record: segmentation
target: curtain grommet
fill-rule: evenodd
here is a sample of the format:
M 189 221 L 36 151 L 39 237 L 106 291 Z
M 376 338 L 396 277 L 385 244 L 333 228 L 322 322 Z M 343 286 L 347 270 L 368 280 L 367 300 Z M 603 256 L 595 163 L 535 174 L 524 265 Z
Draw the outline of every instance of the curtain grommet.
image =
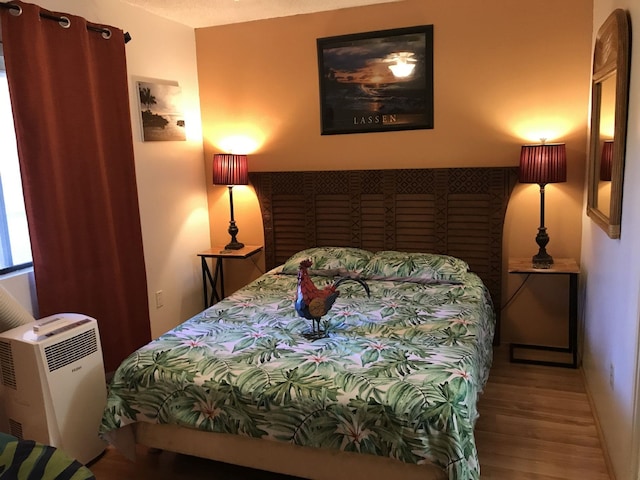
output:
M 20 16 L 23 12 L 23 10 L 21 6 L 12 4 L 9 9 L 9 13 L 14 16 Z
M 101 34 L 104 39 L 110 39 L 112 35 L 112 33 L 110 29 L 104 28 Z
M 61 16 L 58 22 L 61 27 L 64 28 L 68 28 L 71 26 L 71 22 L 69 18 L 64 16 Z

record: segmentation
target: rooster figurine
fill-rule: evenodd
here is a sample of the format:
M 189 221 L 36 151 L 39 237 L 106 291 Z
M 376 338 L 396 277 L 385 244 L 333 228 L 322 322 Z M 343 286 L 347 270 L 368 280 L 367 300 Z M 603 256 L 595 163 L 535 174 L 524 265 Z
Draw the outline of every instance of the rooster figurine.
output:
M 338 286 L 347 281 L 353 281 L 361 284 L 369 297 L 370 291 L 368 285 L 362 280 L 357 278 L 345 277 L 341 278 L 332 284 L 326 286 L 322 289 L 317 288 L 309 276 L 308 269 L 313 263 L 309 260 L 303 260 L 300 264 L 298 275 L 297 292 L 295 303 L 295 309 L 299 316 L 312 320 L 312 329 L 310 333 L 305 336 L 311 339 L 318 339 L 327 335 L 320 328 L 320 320 L 331 308 L 339 295 Z

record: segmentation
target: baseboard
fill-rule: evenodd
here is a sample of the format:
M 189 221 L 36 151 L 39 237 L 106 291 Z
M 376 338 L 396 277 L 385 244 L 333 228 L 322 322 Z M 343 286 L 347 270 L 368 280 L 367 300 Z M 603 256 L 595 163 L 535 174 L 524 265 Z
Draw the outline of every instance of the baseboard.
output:
M 609 476 L 611 480 L 616 480 L 616 478 L 608 448 L 597 412 L 587 380 L 584 370 L 581 366 L 579 369 L 582 377 L 587 397 L 594 421 L 603 454 L 604 460 Z

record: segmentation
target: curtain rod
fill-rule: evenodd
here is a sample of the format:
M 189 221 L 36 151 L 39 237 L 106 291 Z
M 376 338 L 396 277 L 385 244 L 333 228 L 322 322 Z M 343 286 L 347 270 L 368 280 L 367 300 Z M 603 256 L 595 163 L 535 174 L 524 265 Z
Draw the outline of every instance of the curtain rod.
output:
M 45 19 L 57 21 L 58 22 L 66 28 L 70 22 L 68 18 L 62 16 L 58 16 L 44 12 L 40 12 L 40 17 Z M 86 26 L 87 30 L 93 31 L 101 34 L 106 38 L 110 38 L 111 32 L 109 29 L 97 27 L 87 24 Z M 0 3 L 0 7 L 7 9 L 14 10 L 18 11 L 19 16 L 22 12 L 22 8 L 18 5 L 7 3 Z M 124 38 L 125 44 L 131 40 L 131 36 L 128 32 L 124 32 Z

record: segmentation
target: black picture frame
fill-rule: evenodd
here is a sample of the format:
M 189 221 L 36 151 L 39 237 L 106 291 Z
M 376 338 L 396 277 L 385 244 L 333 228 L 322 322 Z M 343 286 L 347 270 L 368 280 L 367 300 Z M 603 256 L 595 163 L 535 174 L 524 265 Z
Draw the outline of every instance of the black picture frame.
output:
M 433 24 L 410 27 L 376 31 L 323 38 L 317 39 L 321 123 L 321 135 L 391 131 L 434 128 L 433 73 Z M 388 66 L 397 63 L 414 64 L 413 70 L 407 77 L 397 77 Z

